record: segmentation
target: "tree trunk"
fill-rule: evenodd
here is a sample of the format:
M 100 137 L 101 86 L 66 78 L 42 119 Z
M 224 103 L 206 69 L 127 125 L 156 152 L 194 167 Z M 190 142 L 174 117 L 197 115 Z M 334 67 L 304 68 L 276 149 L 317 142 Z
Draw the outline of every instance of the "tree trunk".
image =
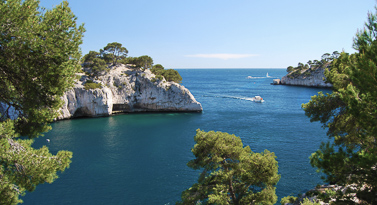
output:
M 230 177 L 229 182 L 229 188 L 230 194 L 232 198 L 233 204 L 238 205 L 238 204 L 235 194 L 232 183 L 232 179 Z

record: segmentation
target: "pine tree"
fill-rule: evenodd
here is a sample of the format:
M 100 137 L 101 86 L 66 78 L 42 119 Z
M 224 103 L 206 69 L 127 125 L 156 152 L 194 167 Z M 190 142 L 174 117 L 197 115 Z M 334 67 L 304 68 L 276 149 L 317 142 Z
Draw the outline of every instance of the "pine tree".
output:
M 203 170 L 196 184 L 182 193 L 182 201 L 176 204 L 272 204 L 276 203 L 277 199 L 275 192 L 275 186 L 279 180 L 278 167 L 275 154 L 266 150 L 261 153 L 256 153 L 252 152 L 249 146 L 244 147 L 240 138 L 226 133 L 212 131 L 208 132 L 198 130 L 194 138 L 196 143 L 192 151 L 196 158 L 188 162 L 188 166 L 194 169 L 201 169 Z
M 377 162 L 377 82 L 377 21 L 376 14 L 368 13 L 368 21 L 362 31 L 358 31 L 354 40 L 354 48 L 358 51 L 351 55 L 344 52 L 340 54 L 339 58 L 334 60 L 330 69 L 325 72 L 326 79 L 334 85 L 332 94 L 319 93 L 317 96 L 313 96 L 310 102 L 303 105 L 306 115 L 311 118 L 311 121 L 320 121 L 324 127 L 328 128 L 328 135 L 332 140 L 326 143 L 322 143 L 321 148 L 310 157 L 311 164 L 327 175 L 324 181 L 341 185 L 352 185 L 355 189 L 348 189 L 348 193 L 338 193 L 337 200 L 351 200 L 353 196 L 349 193 L 355 193 L 358 198 L 367 204 L 377 204 L 377 172 L 376 168 Z
M 59 151 L 56 155 L 52 155 L 46 146 L 39 149 L 32 148 L 33 138 L 40 136 L 51 128 L 48 124 L 59 115 L 58 110 L 62 104 L 61 97 L 67 89 L 73 86 L 76 72 L 80 69 L 79 62 L 81 55 L 79 48 L 84 30 L 83 26 L 76 26 L 76 18 L 69 8 L 67 0 L 51 10 L 40 9 L 38 0 L 0 0 L 0 121 L 0 204 L 16 204 L 22 202 L 18 196 L 34 190 L 39 183 L 51 183 L 58 177 L 57 172 L 67 169 L 71 161 L 72 153 L 67 151 Z

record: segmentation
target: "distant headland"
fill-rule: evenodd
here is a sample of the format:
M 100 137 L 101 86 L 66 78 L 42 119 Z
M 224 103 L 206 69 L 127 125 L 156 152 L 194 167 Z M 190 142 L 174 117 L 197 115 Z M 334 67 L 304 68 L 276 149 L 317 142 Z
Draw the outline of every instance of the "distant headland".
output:
M 321 60 L 316 60 L 312 61 L 310 60 L 305 64 L 299 62 L 297 67 L 289 66 L 287 69 L 288 74 L 284 76 L 280 79 L 274 79 L 272 84 L 277 85 L 291 85 L 295 86 L 318 87 L 324 87 L 331 88 L 333 84 L 326 82 L 325 74 L 325 70 L 330 68 L 331 64 L 334 59 L 339 57 L 339 52 L 335 51 L 332 54 L 326 53 L 322 55 Z

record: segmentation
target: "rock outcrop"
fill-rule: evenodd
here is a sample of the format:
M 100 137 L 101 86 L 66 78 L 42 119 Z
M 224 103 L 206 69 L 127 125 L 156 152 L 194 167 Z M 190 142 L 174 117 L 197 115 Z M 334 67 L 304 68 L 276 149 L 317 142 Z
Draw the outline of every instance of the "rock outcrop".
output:
M 303 70 L 300 75 L 297 76 L 293 76 L 292 73 L 287 74 L 286 76 L 282 77 L 280 84 L 283 85 L 307 86 L 310 87 L 332 87 L 332 83 L 326 83 L 324 74 L 325 68 L 321 67 L 320 68 L 313 70 Z
M 121 112 L 201 112 L 202 108 L 201 104 L 195 100 L 194 96 L 183 86 L 177 83 L 171 82 L 166 82 L 165 78 L 159 79 L 149 70 L 142 71 L 131 69 L 124 65 L 120 65 L 112 68 L 106 74 L 90 80 L 99 85 L 102 85 L 101 88 L 91 89 L 85 89 L 84 85 L 89 80 L 88 76 L 81 74 L 81 79 L 77 81 L 74 88 L 70 90 L 63 96 L 64 104 L 60 112 L 61 114 L 57 120 L 81 117 L 90 117 L 107 116 Z

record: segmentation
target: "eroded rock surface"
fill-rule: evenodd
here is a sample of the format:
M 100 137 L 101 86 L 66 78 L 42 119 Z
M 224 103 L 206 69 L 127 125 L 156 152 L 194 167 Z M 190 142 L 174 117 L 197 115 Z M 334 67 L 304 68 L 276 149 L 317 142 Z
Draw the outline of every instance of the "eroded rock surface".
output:
M 63 99 L 65 103 L 61 110 L 61 115 L 57 119 L 65 119 L 79 117 L 89 117 L 108 116 L 120 112 L 201 112 L 202 108 L 201 104 L 195 100 L 194 96 L 183 86 L 174 82 L 168 82 L 164 79 L 160 80 L 149 70 L 142 71 L 131 69 L 123 65 L 111 68 L 105 75 L 100 76 L 92 81 L 98 84 L 102 84 L 102 88 L 85 90 L 84 85 L 89 78 L 82 74 L 81 79 L 75 83 L 75 87 L 71 90 L 67 91 Z
M 293 77 L 289 74 L 283 77 L 282 78 L 280 84 L 285 85 L 307 86 L 310 87 L 332 87 L 332 83 L 326 83 L 324 74 L 325 68 L 319 68 L 315 70 L 310 72 L 305 72 L 303 71 L 301 75 L 294 77 Z

